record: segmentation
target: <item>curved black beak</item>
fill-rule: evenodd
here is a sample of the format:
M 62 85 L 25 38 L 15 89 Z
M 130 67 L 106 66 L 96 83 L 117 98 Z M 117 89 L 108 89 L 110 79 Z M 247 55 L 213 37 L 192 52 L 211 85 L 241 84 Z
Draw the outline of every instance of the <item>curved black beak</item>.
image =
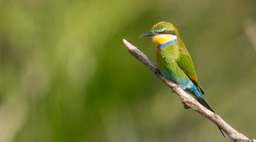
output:
M 151 31 L 152 32 L 147 32 L 139 36 L 139 38 L 146 37 L 151 37 L 157 34 L 155 33 Z

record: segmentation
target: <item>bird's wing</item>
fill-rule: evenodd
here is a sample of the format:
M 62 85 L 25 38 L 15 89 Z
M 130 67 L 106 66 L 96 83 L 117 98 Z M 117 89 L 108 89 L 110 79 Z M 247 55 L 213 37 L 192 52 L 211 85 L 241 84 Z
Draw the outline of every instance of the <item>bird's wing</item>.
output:
M 200 87 L 198 83 L 198 79 L 195 71 L 194 65 L 189 53 L 185 47 L 183 48 L 179 48 L 180 55 L 178 60 L 177 61 L 178 66 L 183 70 L 183 71 L 190 79 L 198 88 L 203 94 L 203 90 Z

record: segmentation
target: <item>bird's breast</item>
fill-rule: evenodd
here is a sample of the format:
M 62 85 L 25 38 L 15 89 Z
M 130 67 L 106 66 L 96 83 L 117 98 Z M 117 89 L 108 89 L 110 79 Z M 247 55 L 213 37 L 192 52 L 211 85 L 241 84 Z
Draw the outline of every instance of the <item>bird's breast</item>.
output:
M 177 44 L 171 44 L 173 45 L 169 45 L 163 48 L 158 48 L 157 51 L 157 55 L 158 57 L 156 58 L 160 58 L 168 62 L 170 61 L 177 60 L 179 57 L 179 48 Z
M 177 61 L 179 57 L 179 53 L 177 49 L 178 48 L 173 47 L 170 47 L 166 48 L 161 48 L 159 49 L 158 47 L 156 54 L 157 60 L 157 64 L 160 70 L 170 70 L 169 66 L 170 67 L 171 67 L 175 66 L 177 63 Z

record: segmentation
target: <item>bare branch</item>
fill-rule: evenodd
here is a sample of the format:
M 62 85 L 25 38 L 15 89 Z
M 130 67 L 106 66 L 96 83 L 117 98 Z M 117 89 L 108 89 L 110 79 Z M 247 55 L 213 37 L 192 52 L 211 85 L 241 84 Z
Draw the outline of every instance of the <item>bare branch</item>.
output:
M 232 142 L 256 142 L 256 140 L 251 140 L 241 133 L 240 133 L 232 127 L 219 116 L 218 114 L 214 113 L 203 106 L 196 100 L 190 95 L 185 92 L 180 86 L 174 83 L 162 76 L 155 64 L 152 63 L 147 56 L 133 45 L 126 40 L 124 38 L 123 41 L 124 43 L 128 49 L 129 52 L 137 59 L 141 62 L 147 67 L 162 81 L 178 95 L 184 105 L 199 113 L 214 123 L 222 129 L 230 138 Z

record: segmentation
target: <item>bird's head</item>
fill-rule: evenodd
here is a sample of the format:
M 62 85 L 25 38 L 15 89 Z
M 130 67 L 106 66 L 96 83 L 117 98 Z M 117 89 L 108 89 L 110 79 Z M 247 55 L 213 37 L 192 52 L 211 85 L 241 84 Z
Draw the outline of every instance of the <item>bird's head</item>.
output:
M 171 23 L 163 21 L 156 24 L 152 27 L 151 31 L 143 34 L 139 37 L 152 37 L 153 42 L 157 44 L 158 45 L 164 44 L 172 41 L 173 42 L 177 41 L 178 36 L 179 36 L 177 28 Z

